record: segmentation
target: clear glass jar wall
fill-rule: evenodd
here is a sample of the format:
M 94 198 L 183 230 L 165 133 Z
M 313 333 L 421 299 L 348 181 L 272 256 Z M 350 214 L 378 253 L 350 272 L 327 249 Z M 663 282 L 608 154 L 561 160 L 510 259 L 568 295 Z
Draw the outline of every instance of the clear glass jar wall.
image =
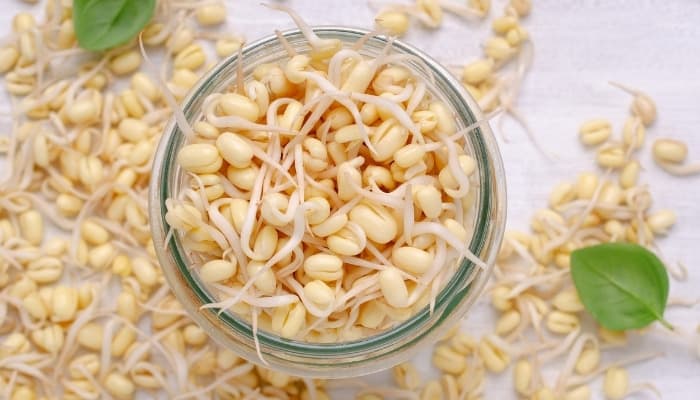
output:
M 424 345 L 432 344 L 463 317 L 482 291 L 487 280 L 500 245 L 505 223 L 505 181 L 501 160 L 493 134 L 487 123 L 467 133 L 467 149 L 477 162 L 474 208 L 473 233 L 468 244 L 471 251 L 490 266 L 484 270 L 464 259 L 456 273 L 437 296 L 433 313 L 425 308 L 404 322 L 376 335 L 358 341 L 323 344 L 284 339 L 270 332 L 258 331 L 257 335 L 262 355 L 269 367 L 294 375 L 324 378 L 336 378 L 364 375 L 390 367 L 408 359 Z M 183 182 L 183 174 L 176 162 L 176 154 L 186 139 L 173 119 L 167 127 L 156 153 L 151 181 L 149 212 L 154 243 L 163 272 L 175 295 L 194 320 L 217 341 L 251 362 L 261 363 L 257 354 L 251 325 L 231 312 L 200 308 L 205 304 L 216 301 L 190 269 L 187 254 L 177 234 L 165 241 L 170 228 L 165 220 L 165 200 L 176 195 Z M 477 104 L 466 92 L 459 81 L 438 63 L 421 51 L 395 39 L 392 52 L 417 56 L 423 62 L 409 61 L 402 64 L 429 82 L 427 90 L 453 109 L 458 127 L 464 128 L 483 118 Z M 203 77 L 183 103 L 183 112 L 190 123 L 200 119 L 202 103 L 209 94 L 222 92 L 236 80 L 239 57 L 234 55 L 216 66 Z M 283 61 L 289 56 L 276 36 L 272 35 L 248 45 L 242 50 L 243 72 L 247 82 L 256 65 Z M 341 39 L 345 47 L 349 47 L 366 34 L 365 30 L 342 27 L 321 27 L 313 29 L 320 37 Z M 369 57 L 377 57 L 387 44 L 387 37 L 375 36 L 367 40 L 360 53 Z M 298 53 L 307 53 L 310 47 L 299 30 L 289 30 L 282 34 Z

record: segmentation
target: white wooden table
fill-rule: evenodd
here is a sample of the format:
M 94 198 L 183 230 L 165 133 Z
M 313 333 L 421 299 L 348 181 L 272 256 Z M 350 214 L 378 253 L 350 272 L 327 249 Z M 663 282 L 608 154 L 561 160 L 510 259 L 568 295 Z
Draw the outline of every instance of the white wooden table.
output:
M 559 160 L 549 161 L 536 151 L 521 130 L 509 120 L 504 125 L 510 141 L 500 145 L 507 172 L 509 227 L 526 229 L 529 216 L 536 208 L 545 206 L 549 188 L 558 182 L 572 179 L 581 171 L 594 169 L 593 152 L 583 151 L 576 134 L 579 123 L 590 117 L 609 117 L 618 133 L 627 114 L 630 97 L 607 84 L 610 79 L 643 89 L 657 101 L 659 119 L 648 132 L 648 138 L 671 136 L 688 142 L 691 158 L 700 160 L 700 2 L 692 0 L 608 0 L 542 0 L 535 2 L 533 13 L 524 23 L 535 44 L 535 60 L 533 68 L 525 83 L 519 104 L 544 147 L 560 156 Z M 690 269 L 688 282 L 672 282 L 671 295 L 688 298 L 700 297 L 700 273 L 697 260 L 700 238 L 700 176 L 683 179 L 668 176 L 653 165 L 647 150 L 642 157 L 645 168 L 642 179 L 650 184 L 655 206 L 675 209 L 680 220 L 669 237 L 659 244 L 670 260 L 683 260 Z M 653 381 L 668 400 L 700 399 L 700 360 L 686 343 L 655 332 L 635 340 L 635 351 L 663 351 L 667 356 L 631 369 L 632 382 Z M 429 31 L 416 27 L 404 39 L 425 49 L 437 59 L 466 62 L 480 55 L 480 44 L 489 34 L 488 23 L 470 23 L 447 16 L 441 30 Z M 375 13 L 363 0 L 290 0 L 285 3 L 297 10 L 309 23 L 319 25 L 335 24 L 370 27 Z M 228 0 L 230 26 L 251 40 L 270 34 L 273 30 L 293 27 L 286 15 L 261 7 L 258 0 Z M 691 332 L 700 322 L 700 306 L 691 309 L 673 308 L 666 313 L 669 321 Z M 489 378 L 485 399 L 514 399 L 510 374 Z M 476 333 L 485 332 L 492 326 L 493 313 L 487 304 L 478 304 L 465 324 Z M 8 32 L 14 12 L 30 7 L 18 0 L 4 0 L 0 23 Z M 429 369 L 429 354 L 427 350 L 415 360 L 425 371 Z M 369 377 L 372 382 L 390 382 L 387 373 Z M 494 0 L 494 12 L 500 13 L 504 1 Z M 594 398 L 602 398 L 597 383 Z

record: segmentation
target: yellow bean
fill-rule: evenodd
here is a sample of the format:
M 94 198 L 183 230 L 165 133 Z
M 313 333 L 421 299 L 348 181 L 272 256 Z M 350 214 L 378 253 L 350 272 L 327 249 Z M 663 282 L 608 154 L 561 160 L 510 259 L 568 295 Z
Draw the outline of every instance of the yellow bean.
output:
M 323 197 L 311 197 L 306 200 L 306 202 L 314 206 L 306 214 L 306 218 L 307 222 L 311 225 L 316 225 L 321 223 L 325 221 L 330 215 L 330 203 Z
M 587 121 L 580 126 L 579 133 L 581 142 L 586 145 L 593 146 L 599 145 L 608 140 L 612 133 L 612 128 L 610 122 L 604 119 L 595 119 Z
M 216 139 L 216 146 L 224 160 L 236 168 L 245 168 L 249 166 L 253 157 L 253 151 L 250 145 L 238 135 L 230 132 L 225 132 Z
M 226 175 L 229 181 L 237 187 L 243 190 L 249 191 L 253 189 L 257 176 L 259 172 L 259 167 L 252 163 L 249 167 L 243 168 L 236 168 L 230 165 L 226 170 Z
M 520 312 L 516 310 L 508 310 L 499 318 L 496 324 L 495 333 L 502 336 L 510 333 L 520 324 L 521 318 Z
M 442 212 L 442 200 L 440 191 L 435 186 L 427 185 L 415 186 L 414 197 L 419 209 L 424 213 L 426 217 L 431 219 L 438 218 Z
M 386 315 L 384 308 L 375 301 L 369 301 L 361 305 L 358 318 L 358 323 L 362 326 L 372 329 L 377 329 L 384 320 Z
M 342 163 L 338 168 L 337 177 L 338 197 L 344 201 L 348 201 L 356 196 L 356 190 L 354 186 L 362 186 L 362 176 L 352 161 Z
M 258 233 L 254 241 L 253 248 L 254 255 L 252 258 L 257 261 L 265 261 L 271 258 L 274 253 L 278 239 L 278 233 L 276 229 L 266 224 Z
M 81 327 L 77 335 L 77 342 L 81 345 L 90 350 L 99 351 L 102 347 L 103 329 L 102 325 L 93 322 L 89 322 Z
M 79 165 L 79 179 L 82 184 L 90 187 L 100 183 L 104 176 L 104 169 L 102 161 L 98 157 L 92 156 L 85 156 L 80 158 Z
M 115 372 L 111 372 L 105 379 L 104 384 L 106 390 L 113 396 L 119 399 L 131 399 L 135 391 L 135 387 L 133 383 L 130 379 L 123 375 Z
M 587 375 L 594 371 L 598 366 L 600 362 L 600 351 L 596 345 L 592 347 L 587 347 L 583 349 L 576 362 L 575 367 L 576 372 L 582 375 Z
M 110 69 L 114 74 L 119 75 L 124 75 L 129 74 L 135 71 L 140 67 L 141 63 L 141 56 L 139 52 L 135 50 L 130 50 L 125 52 L 118 55 L 110 60 L 108 65 Z
M 529 35 L 526 29 L 518 25 L 507 32 L 505 37 L 507 41 L 511 46 L 516 47 L 520 45 L 523 42 L 528 39 Z
M 354 66 L 343 83 L 342 81 L 340 90 L 347 93 L 357 92 L 362 93 L 366 91 L 373 79 L 373 70 L 372 63 L 364 60 L 356 62 Z
M 35 19 L 33 15 L 27 12 L 22 12 L 17 14 L 16 14 L 12 20 L 12 28 L 14 32 L 19 34 L 31 31 L 32 29 L 36 27 L 36 23 Z
M 276 308 L 273 314 L 272 326 L 273 330 L 279 333 L 282 337 L 289 338 L 295 337 L 301 330 L 305 323 L 306 309 L 302 303 L 298 302 L 291 305 Z
M 304 165 L 309 171 L 318 172 L 325 170 L 328 166 L 328 156 L 326 146 L 318 139 L 309 137 L 303 140 L 303 147 L 304 151 L 303 156 Z
M 518 17 L 522 17 L 526 16 L 530 13 L 532 5 L 532 0 L 509 0 L 509 7 L 511 7 Z
M 131 322 L 136 322 L 138 316 L 137 301 L 134 295 L 130 292 L 122 291 L 117 297 L 117 314 Z
M 22 237 L 29 243 L 33 245 L 38 245 L 42 242 L 44 234 L 43 221 L 42 215 L 37 210 L 29 210 L 19 214 L 19 226 Z
M 503 61 L 508 59 L 513 56 L 517 51 L 513 48 L 512 48 L 508 41 L 504 38 L 496 36 L 497 37 L 492 37 L 487 40 L 484 45 L 484 51 L 487 56 L 497 61 Z
M 273 295 L 275 292 L 277 284 L 276 278 L 273 272 L 269 268 L 261 273 L 255 281 L 254 285 L 258 290 L 264 294 L 269 295 Z M 258 272 L 264 265 L 264 263 L 257 261 L 252 261 L 248 263 L 247 268 L 248 276 L 251 277 L 255 276 Z
M 628 392 L 629 388 L 629 377 L 627 372 L 625 369 L 617 367 L 611 367 L 606 371 L 603 388 L 606 398 L 612 400 L 618 400 L 623 399 Z
M 41 329 L 32 331 L 30 336 L 35 345 L 47 352 L 55 354 L 61 349 L 64 343 L 64 332 L 60 325 L 53 324 Z
M 416 5 L 420 11 L 426 15 L 430 20 L 430 27 L 436 27 L 440 25 L 442 21 L 442 9 L 437 0 L 417 0 Z
M 552 311 L 547 317 L 546 321 L 546 325 L 549 330 L 554 333 L 561 334 L 567 334 L 577 328 L 580 324 L 579 318 L 575 315 L 559 311 Z
M 339 257 L 331 254 L 325 254 L 319 253 L 307 257 L 304 261 L 303 266 L 305 274 L 311 278 L 326 281 L 335 281 L 342 278 L 343 274 L 343 262 Z
M 378 111 L 376 105 L 369 103 L 365 103 L 360 110 L 360 114 L 362 121 L 365 125 L 371 125 L 379 119 Z
M 145 114 L 145 110 L 143 105 L 138 97 L 135 92 L 131 89 L 125 89 L 120 95 L 119 99 L 125 110 L 129 116 L 136 118 L 142 118 Z
M 149 287 L 153 286 L 157 283 L 158 279 L 158 274 L 156 269 L 153 265 L 148 259 L 141 257 L 137 257 L 132 260 L 133 273 L 139 283 L 144 286 Z
M 581 173 L 578 178 L 576 185 L 577 199 L 590 199 L 592 198 L 598 184 L 598 176 L 593 173 Z
M 398 269 L 390 266 L 389 268 L 382 270 L 378 275 L 381 292 L 387 303 L 393 307 L 405 307 L 408 300 L 408 291 L 405 283 Z
M 218 171 L 221 166 L 223 161 L 216 147 L 210 144 L 203 144 L 190 144 L 183 147 L 179 152 L 177 158 L 180 165 L 189 172 L 198 173 L 214 173 Z
M 185 69 L 193 71 L 201 67 L 206 62 L 206 57 L 201 46 L 198 44 L 191 44 L 177 52 L 177 53 L 173 60 L 173 67 L 179 69 Z
M 617 145 L 609 145 L 611 146 L 606 146 L 599 149 L 596 160 L 599 165 L 604 168 L 614 168 L 612 169 L 620 168 L 625 165 L 626 160 L 625 151 L 621 146 Z
M 686 159 L 688 150 L 686 144 L 680 141 L 662 138 L 663 139 L 658 139 L 653 143 L 652 150 L 654 156 L 656 160 L 673 163 L 681 163 Z
M 22 301 L 22 305 L 27 312 L 30 316 L 37 320 L 43 321 L 47 318 L 48 312 L 47 308 L 44 304 L 38 292 L 34 292 L 26 296 Z
M 311 230 L 314 235 L 321 237 L 327 237 L 339 231 L 347 224 L 348 220 L 347 214 L 339 214 L 331 216 L 321 223 L 318 224 L 311 227 Z
M 454 235 L 461 241 L 466 242 L 468 235 L 466 230 L 460 223 L 453 219 L 448 218 L 443 221 L 444 226 Z
M 483 338 L 479 344 L 478 351 L 487 369 L 492 372 L 498 373 L 503 371 L 507 367 L 510 362 L 510 357 L 501 349 L 487 338 Z
M 59 257 L 65 254 L 68 248 L 68 242 L 63 238 L 55 237 L 48 240 L 43 247 L 44 251 L 47 256 L 55 257 Z
M 132 118 L 126 118 L 121 120 L 118 127 L 118 132 L 122 138 L 133 143 L 138 143 L 143 140 L 147 138 L 148 130 L 149 128 L 147 124 L 141 120 Z
M 138 72 L 131 76 L 131 81 L 130 85 L 133 90 L 138 93 L 144 96 L 150 100 L 154 102 L 160 99 L 161 94 L 158 88 L 149 76 L 141 72 Z
M 173 73 L 172 82 L 177 86 L 185 90 L 190 90 L 199 79 L 199 76 L 191 70 L 183 68 L 177 68 Z
M 227 57 L 237 52 L 244 43 L 242 39 L 231 37 L 233 38 L 223 38 L 216 41 L 215 46 L 215 51 L 219 57 Z
M 599 202 L 611 206 L 615 206 L 621 203 L 623 199 L 623 193 L 621 188 L 616 184 L 612 182 L 606 182 L 600 192 Z
M 550 195 L 549 199 L 549 203 L 552 208 L 555 208 L 571 201 L 576 197 L 576 191 L 574 185 L 570 183 L 562 183 L 556 186 L 555 186 Z
M 391 260 L 394 265 L 399 268 L 410 273 L 417 274 L 422 274 L 432 267 L 434 259 L 433 255 L 423 250 L 414 247 L 406 246 L 401 246 L 403 247 L 394 248 L 392 252 Z
M 365 249 L 359 245 L 359 239 L 354 232 L 349 230 L 350 229 L 343 228 L 326 238 L 327 245 L 330 250 L 339 255 L 348 256 L 354 256 L 359 254 Z M 365 235 L 363 232 L 363 240 Z
M 403 389 L 414 390 L 420 386 L 421 386 L 421 378 L 420 374 L 414 365 L 409 362 L 405 362 L 392 368 L 392 373 L 394 380 L 399 387 Z M 383 400 L 380 396 L 378 400 Z
M 120 357 L 124 355 L 127 349 L 135 342 L 136 338 L 136 333 L 130 326 L 124 326 L 118 330 L 114 336 L 111 343 L 111 352 L 112 356 L 116 357 Z
M 637 182 L 641 168 L 639 162 L 635 161 L 630 161 L 625 165 L 620 173 L 619 180 L 620 186 L 624 189 L 628 189 L 635 186 Z
M 529 361 L 525 360 L 520 360 L 515 364 L 514 371 L 514 385 L 516 392 L 523 396 L 527 396 L 529 392 L 532 379 L 533 371 L 532 365 Z
M 232 277 L 236 272 L 237 263 L 235 258 L 231 258 L 231 261 L 223 260 L 213 260 L 209 261 L 202 266 L 199 272 L 200 278 L 205 282 L 219 282 L 224 281 Z
M 191 324 L 186 326 L 183 330 L 183 336 L 186 343 L 192 346 L 198 347 L 203 345 L 208 342 L 209 338 L 205 331 L 197 325 Z
M 0 345 L 0 354 L 4 357 L 11 355 L 24 353 L 28 352 L 32 348 L 26 336 L 19 332 L 13 332 L 6 336 Z
M 330 287 L 324 282 L 320 280 L 313 280 L 304 285 L 304 293 L 307 297 L 307 298 L 320 307 L 325 308 L 330 305 L 335 301 L 335 295 L 334 290 Z
M 97 354 L 92 353 L 88 353 L 81 356 L 75 357 L 70 363 L 68 367 L 68 372 L 72 378 L 77 379 L 85 378 L 85 371 L 90 374 L 94 375 L 99 372 L 100 364 L 100 360 Z
M 349 214 L 349 219 L 359 225 L 365 232 L 370 240 L 380 244 L 388 243 L 396 237 L 398 231 L 398 227 L 396 221 L 386 209 L 379 205 L 359 204 L 352 209 Z
M 287 61 L 284 71 L 285 77 L 292 83 L 297 84 L 301 84 L 306 80 L 306 76 L 303 72 L 308 66 L 311 60 L 310 56 L 304 55 L 295 55 Z
M 206 26 L 210 26 L 217 25 L 223 23 L 226 19 L 226 7 L 222 4 L 212 4 L 196 8 L 195 15 L 197 20 L 200 25 Z
M 557 294 L 552 301 L 552 305 L 561 311 L 572 313 L 583 311 L 583 306 L 575 289 L 569 289 L 568 290 L 562 291 Z
M 9 287 L 8 295 L 19 298 L 25 297 L 31 293 L 35 292 L 37 289 L 37 283 L 33 280 L 26 276 L 24 276 L 19 278 L 16 282 Z
M 438 122 L 437 116 L 435 112 L 428 110 L 420 110 L 415 112 L 411 115 L 411 119 L 421 132 L 422 133 L 429 133 L 435 130 L 437 126 Z
M 75 31 L 72 20 L 66 20 L 61 23 L 61 26 L 58 31 L 58 36 L 56 39 L 56 43 L 60 49 L 67 49 L 72 47 L 75 42 Z
M 102 103 L 102 96 L 99 91 L 93 89 L 89 89 L 81 93 L 78 99 L 69 104 L 65 104 L 60 111 L 65 121 L 78 125 L 89 125 L 98 121 L 100 114 Z M 76 142 L 76 149 L 86 155 L 88 150 L 82 147 L 89 147 L 90 141 L 90 133 L 82 131 L 82 134 L 89 133 L 82 138 L 79 138 Z
M 150 389 L 159 389 L 162 387 L 162 383 L 154 377 L 154 372 L 148 369 L 145 366 L 137 365 L 130 370 L 129 376 L 135 385 L 143 388 Z
M 536 391 L 535 392 L 532 397 L 531 400 L 556 400 L 554 394 L 550 388 L 544 387 Z
M 436 129 L 444 134 L 451 135 L 457 132 L 457 127 L 455 122 L 455 118 L 453 114 L 444 103 L 440 102 L 434 102 L 429 105 L 429 110 L 434 113 L 437 120 L 437 124 Z
M 648 216 L 646 221 L 649 227 L 654 234 L 666 234 L 669 229 L 676 223 L 677 217 L 675 213 L 671 210 L 660 210 Z
M 13 47 L 9 46 L 4 47 L 0 48 L 0 74 L 4 74 L 12 69 L 16 63 L 19 57 L 19 53 L 17 49 Z
M 61 193 L 56 200 L 56 206 L 58 211 L 63 215 L 69 217 L 75 216 L 79 213 L 83 206 L 83 201 L 75 196 L 69 194 Z
M 181 27 L 175 30 L 168 38 L 166 42 L 166 47 L 170 50 L 172 54 L 176 54 L 180 52 L 188 46 L 193 43 L 194 39 L 194 33 L 192 29 L 185 27 Z
M 432 359 L 433 365 L 443 372 L 451 374 L 458 375 L 466 369 L 467 365 L 466 357 L 446 345 L 439 345 L 434 349 Z
M 472 85 L 479 85 L 493 74 L 494 64 L 493 60 L 489 58 L 490 59 L 483 59 L 475 61 L 465 66 L 462 73 L 462 80 L 466 83 Z
M 249 121 L 253 122 L 257 120 L 260 112 L 258 105 L 247 97 L 236 93 L 227 93 L 229 94 L 222 95 L 218 103 L 218 109 L 225 115 L 239 116 Z
M 63 264 L 59 259 L 52 257 L 40 257 L 40 258 L 30 261 L 27 267 L 25 275 L 29 278 L 39 283 L 51 283 L 56 281 L 61 277 L 63 270 Z
M 182 306 L 173 296 L 169 295 L 160 301 L 157 305 L 160 309 L 166 310 L 166 312 L 154 314 L 151 317 L 151 325 L 153 329 L 161 329 L 171 325 L 180 319 L 180 311 L 182 311 Z M 181 330 L 176 330 L 177 339 L 178 343 L 183 341 Z
M 54 288 L 52 295 L 52 314 L 51 319 L 55 322 L 59 322 L 72 321 L 76 315 L 78 307 L 78 291 L 74 288 L 61 285 Z
M 81 226 L 81 237 L 88 243 L 94 245 L 101 245 L 106 243 L 110 240 L 110 236 L 109 232 L 95 221 L 91 219 L 86 219 Z
M 637 93 L 634 98 L 630 110 L 632 114 L 640 118 L 642 122 L 646 127 L 652 124 L 656 118 L 656 107 L 654 101 L 647 95 L 643 93 Z
M 383 122 L 374 132 L 371 136 L 370 140 L 376 152 L 372 154 L 372 158 L 378 162 L 383 162 L 392 158 L 396 152 L 404 146 L 408 138 L 408 130 L 399 123 L 395 119 L 391 118 Z
M 390 35 L 397 36 L 403 35 L 408 29 L 409 25 L 409 21 L 408 17 L 405 13 L 397 11 L 389 11 L 380 12 L 375 19 L 376 26 Z

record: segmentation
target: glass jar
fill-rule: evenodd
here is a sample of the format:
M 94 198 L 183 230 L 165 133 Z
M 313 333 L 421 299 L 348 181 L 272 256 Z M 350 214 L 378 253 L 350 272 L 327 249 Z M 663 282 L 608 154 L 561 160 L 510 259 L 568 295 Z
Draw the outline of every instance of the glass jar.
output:
M 503 167 L 495 139 L 487 123 L 466 134 L 468 153 L 473 156 L 477 163 L 472 235 L 468 242 L 471 251 L 490 266 L 483 270 L 465 259 L 437 296 L 433 313 L 426 307 L 405 321 L 375 335 L 356 341 L 324 344 L 285 339 L 266 331 L 257 331 L 261 355 L 269 367 L 298 376 L 325 378 L 337 378 L 364 375 L 391 367 L 408 359 L 424 345 L 431 345 L 462 318 L 481 293 L 490 273 L 501 243 L 505 223 L 506 203 Z M 169 227 L 165 219 L 166 209 L 165 200 L 176 194 L 183 182 L 183 173 L 176 161 L 176 155 L 185 138 L 175 121 L 171 120 L 160 142 L 154 160 L 150 191 L 149 213 L 154 245 L 165 276 L 175 295 L 193 319 L 220 344 L 230 349 L 249 361 L 260 364 L 251 325 L 246 321 L 227 311 L 219 313 L 212 309 L 201 309 L 202 305 L 216 301 L 189 268 L 188 258 L 177 235 L 168 235 Z M 393 43 L 393 52 L 414 55 L 422 62 L 413 59 L 403 64 L 427 80 L 429 92 L 453 109 L 460 129 L 484 118 L 477 104 L 466 92 L 459 81 L 442 66 L 423 52 L 396 39 Z M 238 57 L 233 55 L 212 68 L 197 84 L 183 103 L 184 116 L 192 123 L 200 117 L 203 100 L 210 94 L 220 92 L 236 81 Z M 289 57 L 275 35 L 250 43 L 242 49 L 244 75 L 248 80 L 257 64 L 278 62 Z M 338 38 L 348 48 L 366 34 L 364 30 L 342 27 L 320 27 L 313 30 L 322 38 Z M 359 52 L 368 57 L 377 57 L 387 44 L 387 37 L 373 35 Z M 309 47 L 299 29 L 282 33 L 291 46 L 299 53 L 308 53 Z

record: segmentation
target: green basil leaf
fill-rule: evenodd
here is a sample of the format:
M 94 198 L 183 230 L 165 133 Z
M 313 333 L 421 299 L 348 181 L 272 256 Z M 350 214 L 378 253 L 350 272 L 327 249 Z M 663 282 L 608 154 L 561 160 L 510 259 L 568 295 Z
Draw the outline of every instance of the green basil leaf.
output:
M 571 274 L 578 293 L 584 306 L 603 327 L 612 330 L 640 329 L 658 320 L 671 330 L 672 326 L 662 319 L 668 298 L 669 282 L 667 271 L 661 261 L 651 252 L 645 248 L 634 244 L 616 243 L 607 243 L 576 250 L 571 255 Z
M 79 45 L 86 50 L 97 51 L 112 48 L 127 42 L 140 32 L 152 17 L 155 9 L 155 0 L 74 0 L 73 7 L 74 28 Z

